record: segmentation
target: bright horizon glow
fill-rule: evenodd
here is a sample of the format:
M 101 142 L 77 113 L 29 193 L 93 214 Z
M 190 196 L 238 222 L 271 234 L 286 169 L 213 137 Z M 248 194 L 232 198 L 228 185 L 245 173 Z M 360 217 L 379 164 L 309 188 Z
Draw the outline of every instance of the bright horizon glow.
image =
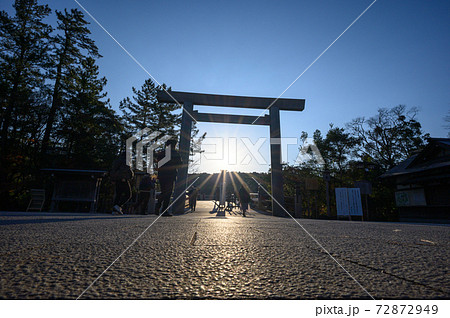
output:
M 203 154 L 197 154 L 194 158 L 194 165 L 190 167 L 191 172 L 199 172 L 216 173 L 222 170 L 241 172 L 267 172 L 269 167 L 270 162 L 269 139 L 264 142 L 259 149 L 260 153 L 266 164 L 262 164 L 258 163 L 249 151 L 244 142 L 256 144 L 259 138 L 255 138 L 248 129 L 254 129 L 261 126 L 256 126 L 244 127 L 244 125 L 234 124 L 206 123 L 199 123 L 198 126 L 203 128 L 207 133 L 207 137 L 202 145 Z M 267 138 L 269 137 L 269 127 L 262 127 L 266 130 Z

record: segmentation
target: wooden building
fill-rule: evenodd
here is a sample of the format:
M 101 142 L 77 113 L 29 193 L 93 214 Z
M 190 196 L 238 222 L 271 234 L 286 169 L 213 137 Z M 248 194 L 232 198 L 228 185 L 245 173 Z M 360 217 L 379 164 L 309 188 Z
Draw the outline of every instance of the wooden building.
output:
M 419 153 L 407 159 L 381 176 L 385 180 L 395 186 L 395 196 L 396 202 L 399 212 L 400 221 L 419 221 L 427 222 L 429 221 L 450 223 L 450 138 L 430 138 L 427 146 Z

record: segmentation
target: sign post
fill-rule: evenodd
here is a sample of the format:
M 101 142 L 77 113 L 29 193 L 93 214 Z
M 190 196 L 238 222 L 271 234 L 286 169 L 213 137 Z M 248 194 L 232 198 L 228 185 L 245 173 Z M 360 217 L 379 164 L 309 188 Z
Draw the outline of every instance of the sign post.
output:
M 336 188 L 335 190 L 336 196 L 337 216 L 348 216 L 349 220 L 351 220 L 351 216 L 363 216 L 362 207 L 360 189 L 358 188 Z

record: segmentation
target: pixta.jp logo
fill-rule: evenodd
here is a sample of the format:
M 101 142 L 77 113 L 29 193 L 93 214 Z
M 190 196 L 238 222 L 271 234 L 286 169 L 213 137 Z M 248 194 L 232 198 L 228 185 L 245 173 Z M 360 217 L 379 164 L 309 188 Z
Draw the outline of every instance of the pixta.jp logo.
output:
M 150 133 L 150 129 L 145 128 L 126 140 L 126 164 L 132 168 L 133 168 L 133 157 L 135 162 L 135 170 L 144 171 L 144 163 L 146 163 L 146 171 L 151 174 L 154 174 L 153 166 L 154 158 L 153 156 L 155 149 L 163 145 L 172 137 L 165 135 L 157 139 L 161 134 L 161 132 L 157 131 Z M 171 148 L 169 144 L 165 149 L 165 154 L 164 158 L 158 161 L 157 166 L 159 168 L 171 160 Z M 134 153 L 133 149 L 133 145 L 136 141 L 136 148 Z M 146 153 L 144 156 L 144 146 L 146 149 Z

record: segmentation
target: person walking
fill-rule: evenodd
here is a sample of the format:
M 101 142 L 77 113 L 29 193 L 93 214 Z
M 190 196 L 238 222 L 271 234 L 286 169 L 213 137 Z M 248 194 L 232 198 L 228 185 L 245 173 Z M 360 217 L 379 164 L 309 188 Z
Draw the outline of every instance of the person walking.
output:
M 246 212 L 248 208 L 248 205 L 250 201 L 250 195 L 249 193 L 244 186 L 241 186 L 240 190 L 239 191 L 239 201 L 240 203 L 243 216 L 244 217 L 246 217 Z
M 182 165 L 182 161 L 179 152 L 175 149 L 177 142 L 175 139 L 169 139 L 165 144 L 165 150 L 158 153 L 157 158 L 158 163 L 165 158 L 167 148 L 170 147 L 170 160 L 158 168 L 158 180 L 160 185 L 161 191 L 156 207 L 155 214 L 163 213 L 162 216 L 173 216 L 166 211 L 169 205 L 178 171 L 179 167 Z M 162 212 L 160 210 L 162 205 Z
M 194 185 L 189 192 L 189 206 L 191 210 L 191 212 L 195 211 L 196 207 L 198 192 L 198 190 Z
M 138 192 L 138 199 L 136 204 L 134 208 L 137 213 L 144 215 L 146 214 L 148 204 L 150 197 L 151 192 L 155 189 L 155 182 L 148 173 L 146 174 L 145 174 L 140 182 Z
M 123 214 L 123 207 L 131 198 L 131 190 L 130 181 L 133 177 L 133 172 L 130 167 L 126 163 L 126 152 L 122 152 L 114 161 L 110 173 L 110 177 L 112 182 L 115 186 L 115 190 L 112 214 Z

